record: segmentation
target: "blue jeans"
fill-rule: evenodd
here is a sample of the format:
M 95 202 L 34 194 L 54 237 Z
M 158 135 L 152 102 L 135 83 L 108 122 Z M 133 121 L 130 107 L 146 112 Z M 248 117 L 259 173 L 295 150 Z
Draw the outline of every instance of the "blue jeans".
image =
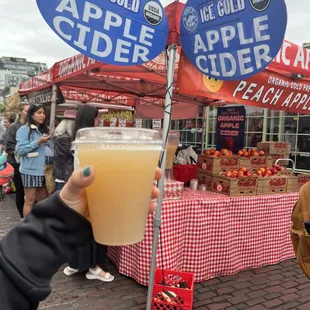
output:
M 65 185 L 67 183 L 60 183 L 56 182 L 55 191 L 59 191 L 62 190 L 62 189 Z

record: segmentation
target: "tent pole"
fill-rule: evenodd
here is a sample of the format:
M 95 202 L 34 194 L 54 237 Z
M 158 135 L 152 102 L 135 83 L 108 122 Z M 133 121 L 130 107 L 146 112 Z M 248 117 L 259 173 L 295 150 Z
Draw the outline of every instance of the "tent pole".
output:
M 205 147 L 206 148 L 207 148 L 206 143 L 205 145 L 206 139 L 206 124 L 207 116 L 206 118 L 207 113 L 206 110 L 207 112 L 207 107 L 205 106 L 203 107 L 202 116 L 202 132 L 201 141 L 202 139 L 201 144 L 201 155 L 203 155 Z
M 161 167 L 162 171 L 165 171 L 166 159 L 166 146 L 167 138 L 171 123 L 172 99 L 173 90 L 174 74 L 174 70 L 176 57 L 177 45 L 169 45 L 168 48 L 169 58 L 167 76 L 167 90 L 165 100 L 164 110 L 163 133 L 163 147 L 164 149 L 162 158 Z M 159 235 L 161 223 L 161 215 L 163 198 L 164 184 L 164 173 L 162 177 L 157 184 L 161 194 L 157 201 L 158 205 L 156 209 L 154 223 L 154 235 L 152 247 L 152 252 L 149 279 L 147 302 L 146 310 L 151 310 L 152 304 L 152 296 L 154 281 L 154 275 L 156 266 L 156 262 L 157 246 Z
M 56 115 L 56 111 L 57 95 L 58 86 L 54 84 L 52 88 L 51 108 L 50 115 L 50 129 L 53 129 Z

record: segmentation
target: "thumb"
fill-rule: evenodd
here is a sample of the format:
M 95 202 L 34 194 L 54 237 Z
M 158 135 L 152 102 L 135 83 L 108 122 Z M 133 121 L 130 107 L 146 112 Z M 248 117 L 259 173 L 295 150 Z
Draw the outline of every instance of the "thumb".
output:
M 86 187 L 90 186 L 93 182 L 95 177 L 94 169 L 92 166 L 88 166 L 83 169 L 79 169 L 73 172 L 73 173 L 68 182 L 65 186 L 63 190 L 65 191 L 65 195 L 67 196 L 72 195 L 78 195 L 82 193 Z

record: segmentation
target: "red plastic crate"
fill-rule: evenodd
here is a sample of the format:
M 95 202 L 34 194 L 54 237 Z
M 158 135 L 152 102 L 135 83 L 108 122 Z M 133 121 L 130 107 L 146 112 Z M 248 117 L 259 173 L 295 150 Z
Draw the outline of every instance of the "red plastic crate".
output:
M 191 179 L 196 179 L 196 175 L 197 165 L 174 165 L 173 168 L 174 177 L 176 181 L 182 182 L 186 185 L 188 185 Z
M 194 273 L 189 273 L 174 271 L 164 270 L 163 273 L 161 269 L 156 269 L 155 274 L 155 281 L 153 290 L 152 301 L 152 310 L 192 310 L 193 305 L 194 283 Z M 169 285 L 178 285 L 181 281 L 185 281 L 188 288 L 178 288 Z M 162 285 L 162 274 L 164 273 L 166 285 Z

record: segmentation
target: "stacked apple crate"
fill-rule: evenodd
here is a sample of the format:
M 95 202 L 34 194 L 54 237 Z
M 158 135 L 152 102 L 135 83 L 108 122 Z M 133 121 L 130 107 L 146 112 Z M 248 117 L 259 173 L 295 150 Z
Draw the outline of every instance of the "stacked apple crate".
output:
M 272 142 L 259 143 L 257 148 L 253 148 L 249 150 L 242 149 L 235 155 L 231 152 L 225 149 L 220 151 L 214 150 L 208 150 L 198 157 L 197 178 L 201 184 L 205 184 L 208 190 L 230 196 L 245 196 L 271 194 L 283 193 L 297 191 L 305 182 L 310 181 L 310 176 L 305 175 L 297 176 L 282 166 L 274 164 L 278 158 L 288 158 L 290 151 L 290 145 L 286 143 Z

